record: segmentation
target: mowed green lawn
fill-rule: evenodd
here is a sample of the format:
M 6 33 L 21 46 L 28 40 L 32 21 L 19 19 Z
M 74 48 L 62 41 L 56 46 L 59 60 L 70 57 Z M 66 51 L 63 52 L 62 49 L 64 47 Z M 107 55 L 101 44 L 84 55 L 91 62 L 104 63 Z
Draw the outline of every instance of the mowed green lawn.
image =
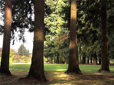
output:
M 52 71 L 57 72 L 60 71 L 58 72 L 63 72 L 67 70 L 68 66 L 69 65 L 63 64 L 44 64 L 44 69 L 45 71 L 49 71 L 54 72 Z M 30 65 L 31 64 L 11 64 L 10 67 L 10 71 L 13 72 L 27 71 L 29 71 Z M 79 65 L 81 71 L 95 71 L 99 70 L 101 66 L 99 65 Z M 114 66 L 110 66 L 110 70 L 113 71 L 114 71 Z

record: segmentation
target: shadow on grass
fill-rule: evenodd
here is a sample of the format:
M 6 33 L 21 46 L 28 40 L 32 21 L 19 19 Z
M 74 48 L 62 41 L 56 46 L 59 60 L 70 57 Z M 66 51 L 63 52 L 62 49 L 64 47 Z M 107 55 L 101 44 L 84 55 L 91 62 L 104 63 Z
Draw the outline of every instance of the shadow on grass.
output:
M 90 72 L 83 72 L 83 75 L 65 74 L 67 73 L 61 72 L 45 72 L 45 75 L 48 81 L 49 82 L 39 82 L 34 80 L 32 81 L 19 81 L 18 79 L 21 77 L 25 77 L 27 74 L 27 72 L 13 72 L 11 73 L 15 76 L 9 77 L 2 75 L 0 75 L 0 85 L 23 85 L 21 84 L 26 85 L 51 85 L 49 84 L 54 85 L 93 85 L 91 84 L 97 85 L 95 84 L 100 85 L 113 85 L 114 83 L 114 72 L 106 73 Z

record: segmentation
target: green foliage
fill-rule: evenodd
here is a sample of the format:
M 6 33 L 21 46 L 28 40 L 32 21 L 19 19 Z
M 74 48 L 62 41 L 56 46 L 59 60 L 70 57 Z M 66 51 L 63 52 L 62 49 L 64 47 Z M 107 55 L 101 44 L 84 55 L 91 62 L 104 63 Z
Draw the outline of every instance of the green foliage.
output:
M 12 64 L 13 60 L 13 58 L 9 58 L 9 64 Z
M 16 56 L 15 53 L 16 53 L 15 50 L 11 49 L 10 49 L 9 62 L 11 65 L 13 61 Z
M 1 62 L 1 56 L 0 58 L 0 64 Z
M 114 40 L 114 23 L 113 25 L 114 21 L 114 1 L 112 0 L 108 3 L 111 3 L 109 4 L 108 5 L 109 8 L 107 12 L 108 24 L 108 28 L 109 32 L 108 30 L 109 34 L 108 32 L 109 36 L 108 38 L 109 40 L 108 39 L 109 47 L 109 57 L 112 59 L 114 59 L 114 42 L 113 44 Z
M 67 53 L 69 48 L 68 47 L 68 42 L 65 41 L 68 41 L 68 37 L 64 35 L 67 35 L 68 33 L 68 27 L 66 26 L 68 22 L 69 21 L 65 20 L 64 19 L 66 15 L 64 11 L 63 13 L 63 8 L 68 6 L 69 4 L 69 0 L 56 0 L 58 1 L 52 0 L 47 0 L 46 2 L 47 4 L 50 8 L 52 12 L 49 16 L 45 17 L 45 19 L 46 27 L 49 28 L 50 32 L 50 33 L 45 36 L 45 40 L 46 39 L 44 43 L 45 47 L 44 52 L 45 57 L 50 57 L 48 56 L 53 55 L 53 58 L 56 59 L 58 52 L 59 54 L 59 58 L 60 62 L 62 59 L 62 61 L 66 59 L 62 58 L 61 57 L 65 57 L 67 56 L 68 58 L 68 53 Z M 62 53 L 62 56 L 61 55 Z
M 23 56 L 21 56 L 21 62 L 24 63 L 30 63 L 31 61 L 31 57 Z
M 45 58 L 44 56 L 44 62 L 48 62 L 49 60 L 49 58 Z
M 101 39 L 100 34 L 101 36 L 100 27 L 100 22 L 99 24 L 100 20 L 100 14 L 99 10 L 100 12 L 99 6 L 100 6 L 98 1 L 82 0 L 83 1 L 78 1 L 78 20 L 77 24 L 78 22 L 77 26 L 78 30 L 77 29 L 78 39 L 78 47 L 79 45 L 81 49 L 79 53 L 80 56 L 83 55 L 84 52 L 86 55 L 86 56 L 90 56 L 92 54 L 96 52 L 98 55 L 101 51 Z
M 15 52 L 16 54 L 15 50 L 14 50 L 10 48 L 10 56 L 8 57 L 13 58 L 15 57 Z
M 25 46 L 23 44 L 18 48 L 18 52 L 20 56 L 25 56 L 29 57 L 29 50 L 27 50 Z

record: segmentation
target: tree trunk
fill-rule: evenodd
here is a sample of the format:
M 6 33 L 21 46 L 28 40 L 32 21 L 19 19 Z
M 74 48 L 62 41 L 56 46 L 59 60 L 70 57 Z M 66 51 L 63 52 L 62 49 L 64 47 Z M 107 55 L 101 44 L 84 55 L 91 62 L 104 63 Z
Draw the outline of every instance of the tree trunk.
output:
M 102 35 L 101 33 L 102 44 L 102 48 L 101 61 L 101 67 L 100 71 L 110 71 L 109 68 L 109 61 L 108 48 L 108 32 L 107 23 L 107 19 L 106 6 L 107 2 L 106 4 L 106 0 L 101 0 L 101 31 Z
M 87 59 L 87 64 L 89 64 L 89 56 Z
M 34 39 L 33 50 L 32 61 L 31 65 L 30 70 L 26 78 L 29 79 L 35 79 L 39 81 L 46 81 L 46 79 L 44 73 L 44 66 L 43 57 L 44 43 L 44 0 L 35 0 L 35 22 L 34 35 Z
M 81 72 L 79 68 L 78 55 L 77 51 L 78 53 L 77 48 L 77 42 L 76 31 L 76 27 L 77 13 L 77 5 L 76 0 L 71 0 L 71 19 L 70 24 L 71 22 L 70 27 L 70 54 L 69 58 L 68 71 L 67 69 L 66 73 L 72 73 L 81 74 Z
M 90 58 L 90 62 L 92 65 L 92 54 Z
M 80 65 L 81 63 L 81 55 L 80 57 Z
M 60 64 L 59 63 L 59 53 L 57 53 L 57 59 L 56 63 Z
M 81 54 L 81 43 L 79 46 L 79 53 Z M 81 63 L 81 55 L 80 57 L 80 62 L 78 63 Z
M 85 64 L 85 56 L 83 56 L 82 59 L 81 63 L 84 64 Z
M 52 64 L 53 63 L 52 60 L 52 55 L 50 55 L 50 63 Z
M 99 59 L 99 63 L 101 66 L 101 59 Z
M 94 55 L 94 65 L 97 65 L 97 56 L 95 52 Z
M 10 71 L 9 70 L 9 58 L 10 48 L 10 44 L 11 30 L 12 16 L 12 0 L 5 0 L 6 4 L 5 5 L 5 20 L 4 24 L 5 22 L 4 31 L 4 38 L 3 43 L 2 56 L 1 64 L 0 73 L 3 74 L 7 75 L 11 75 Z

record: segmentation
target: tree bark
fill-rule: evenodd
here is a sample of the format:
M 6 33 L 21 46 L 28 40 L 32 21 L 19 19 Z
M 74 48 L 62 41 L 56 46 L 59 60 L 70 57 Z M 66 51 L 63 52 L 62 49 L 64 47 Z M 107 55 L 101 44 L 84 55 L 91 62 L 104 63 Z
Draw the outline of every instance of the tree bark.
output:
M 52 64 L 53 63 L 52 60 L 52 55 L 50 55 L 50 63 Z
M 59 53 L 57 53 L 57 59 L 56 63 L 60 64 L 59 63 Z
M 80 65 L 81 63 L 81 55 L 80 57 Z
M 6 4 L 5 5 L 5 20 L 4 25 L 5 23 L 4 30 L 4 37 L 3 44 L 2 55 L 1 64 L 0 73 L 3 74 L 7 75 L 11 75 L 10 71 L 9 70 L 9 59 L 10 45 L 11 29 L 12 17 L 12 0 L 5 0 Z
M 110 71 L 109 68 L 109 61 L 108 48 L 108 32 L 107 23 L 107 19 L 106 6 L 106 0 L 101 0 L 101 34 L 102 32 L 101 36 L 102 44 L 102 48 L 101 61 L 101 67 L 100 71 Z
M 87 59 L 87 64 L 89 64 L 89 56 Z
M 77 42 L 76 31 L 76 27 L 77 13 L 77 1 L 75 0 L 71 0 L 71 15 L 70 28 L 70 54 L 69 58 L 68 71 L 67 69 L 66 73 L 72 73 L 81 74 L 81 72 L 79 68 L 78 55 L 77 51 L 78 53 L 77 48 Z
M 81 43 L 79 46 L 79 53 L 81 54 Z M 78 63 L 81 63 L 81 55 L 80 57 L 80 62 Z
M 97 56 L 95 52 L 94 55 L 94 65 L 97 65 Z
M 44 43 L 44 0 L 35 0 L 35 23 L 34 34 L 34 38 L 33 49 L 32 62 L 29 73 L 28 74 L 26 78 L 27 79 L 35 79 L 39 81 L 46 81 L 46 79 L 44 73 L 44 66 L 43 57 Z
M 92 54 L 90 58 L 90 62 L 92 65 Z
M 101 59 L 99 59 L 99 63 L 101 66 Z
M 82 64 L 85 64 L 85 59 L 86 61 L 85 56 L 83 56 L 82 58 L 82 62 L 81 60 Z

